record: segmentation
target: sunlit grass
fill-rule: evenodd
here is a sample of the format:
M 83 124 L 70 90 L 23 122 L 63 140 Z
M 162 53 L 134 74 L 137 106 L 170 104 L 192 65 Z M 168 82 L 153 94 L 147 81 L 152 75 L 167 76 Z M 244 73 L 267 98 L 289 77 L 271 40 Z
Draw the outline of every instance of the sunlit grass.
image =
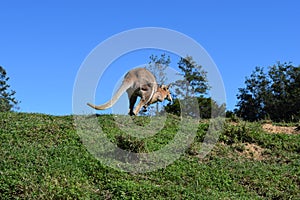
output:
M 200 155 L 203 139 L 209 125 L 207 120 L 200 123 L 194 142 L 179 159 L 165 168 L 142 174 L 132 174 L 118 171 L 103 165 L 87 151 L 76 131 L 72 116 L 59 117 L 39 114 L 13 113 L 0 113 L 0 199 L 22 198 L 27 199 L 227 199 L 300 199 L 300 134 L 267 134 L 261 127 L 260 123 L 239 122 L 235 124 L 227 122 L 214 149 L 202 160 Z M 156 134 L 147 138 L 138 138 L 130 136 L 120 129 L 111 115 L 104 115 L 97 118 L 111 141 L 125 150 L 137 152 L 149 152 L 157 150 L 170 142 L 178 130 L 178 118 L 170 116 L 166 121 L 164 127 Z M 135 122 L 140 126 L 149 123 L 149 119 L 145 117 L 138 117 Z

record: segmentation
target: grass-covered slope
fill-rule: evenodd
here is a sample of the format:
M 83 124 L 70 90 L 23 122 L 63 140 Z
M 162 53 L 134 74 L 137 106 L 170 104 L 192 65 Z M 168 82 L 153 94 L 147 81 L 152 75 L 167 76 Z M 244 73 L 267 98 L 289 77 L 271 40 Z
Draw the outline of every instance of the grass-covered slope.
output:
M 181 158 L 165 168 L 152 172 L 141 174 L 132 174 L 118 171 L 103 165 L 88 152 L 76 132 L 72 116 L 59 117 L 36 114 L 14 113 L 0 113 L 0 199 L 22 198 L 27 199 L 227 199 L 300 199 L 300 134 L 271 134 L 264 131 L 259 123 L 226 123 L 218 143 L 210 154 L 201 160 L 198 154 L 204 134 L 208 127 L 205 122 L 201 123 L 195 141 Z M 171 117 L 163 129 L 154 137 L 141 141 L 127 136 L 114 125 L 114 118 L 110 116 L 99 116 L 99 121 L 110 138 L 122 148 L 131 148 L 135 151 L 148 151 L 168 142 L 175 129 L 172 120 L 178 120 Z M 140 118 L 141 123 L 147 118 Z

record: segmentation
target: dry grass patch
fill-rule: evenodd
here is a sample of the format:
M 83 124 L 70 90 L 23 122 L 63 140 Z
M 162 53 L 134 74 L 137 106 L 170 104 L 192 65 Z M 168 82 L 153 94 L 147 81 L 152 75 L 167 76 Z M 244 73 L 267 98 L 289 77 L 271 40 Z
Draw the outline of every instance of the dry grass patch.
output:
M 252 143 L 242 143 L 240 144 L 234 144 L 233 147 L 235 148 L 239 155 L 246 158 L 261 161 L 259 160 L 264 160 L 265 158 L 264 154 L 265 150 L 265 149 L 256 144 Z
M 268 124 L 263 124 L 262 126 L 263 130 L 269 133 L 280 134 L 278 133 L 293 134 L 299 134 L 300 132 L 298 127 L 294 126 L 288 127 L 276 126 L 272 124 L 266 123 Z

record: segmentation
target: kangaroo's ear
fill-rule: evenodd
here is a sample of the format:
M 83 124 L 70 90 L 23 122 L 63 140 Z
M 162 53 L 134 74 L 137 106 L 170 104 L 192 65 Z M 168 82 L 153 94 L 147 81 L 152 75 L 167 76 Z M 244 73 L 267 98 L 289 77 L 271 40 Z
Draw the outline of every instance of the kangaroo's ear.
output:
M 168 89 L 173 85 L 171 84 L 169 84 L 165 87 Z

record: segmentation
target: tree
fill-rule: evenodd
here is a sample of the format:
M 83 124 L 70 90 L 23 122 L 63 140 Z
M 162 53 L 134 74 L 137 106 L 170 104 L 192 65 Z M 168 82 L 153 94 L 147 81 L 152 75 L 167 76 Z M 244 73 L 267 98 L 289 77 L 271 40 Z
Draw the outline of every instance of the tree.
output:
M 178 68 L 182 71 L 178 74 L 183 78 L 172 83 L 172 87 L 175 88 L 175 100 L 171 103 L 168 104 L 165 108 L 167 112 L 172 113 L 176 115 L 182 115 L 182 114 L 191 116 L 200 114 L 195 110 L 194 104 L 200 108 L 200 113 L 201 117 L 205 117 L 211 114 L 210 110 L 212 102 L 210 98 L 205 98 L 204 96 L 209 89 L 207 78 L 207 72 L 199 65 L 195 62 L 191 56 L 184 57 L 186 58 L 181 58 L 178 64 Z M 182 108 L 188 113 L 182 113 Z M 196 98 L 196 102 L 193 98 Z
M 146 68 L 150 71 L 152 72 L 156 79 L 158 84 L 165 84 L 166 80 L 167 82 L 166 69 L 168 68 L 170 63 L 171 63 L 170 56 L 166 56 L 166 54 L 161 54 L 160 59 L 159 57 L 155 55 L 151 55 L 150 57 L 150 61 L 147 67 Z
M 272 65 L 269 69 L 268 75 L 272 81 L 270 88 L 272 96 L 269 98 L 269 102 L 267 102 L 265 110 L 270 116 L 272 120 L 278 121 L 282 120 L 287 121 L 296 121 L 300 119 L 300 67 L 295 67 L 289 63 L 285 63 L 283 64 L 277 63 L 277 65 Z
M 264 118 L 266 114 L 265 111 L 265 104 L 267 100 L 269 93 L 268 95 L 269 85 L 269 81 L 267 77 L 264 72 L 264 68 L 260 67 L 256 67 L 255 69 L 250 76 L 251 77 L 246 77 L 246 78 L 245 82 L 246 86 L 245 88 L 239 88 L 239 94 L 236 96 L 239 101 L 237 105 L 240 108 L 235 111 L 237 115 L 242 117 L 243 119 L 251 121 Z
M 166 72 L 166 70 L 171 62 L 170 56 L 168 56 L 165 54 L 161 54 L 161 56 L 159 57 L 155 55 L 151 55 L 149 64 L 146 67 L 147 69 L 152 72 L 156 79 L 157 83 L 161 85 L 166 83 L 167 79 Z M 148 113 L 154 112 L 156 115 L 159 114 L 160 109 L 159 107 L 159 103 L 157 102 L 155 106 L 152 105 L 148 107 Z M 142 112 L 144 111 L 140 111 Z M 140 113 L 142 114 L 144 113 Z
M 174 84 L 176 87 L 176 92 L 177 96 L 184 99 L 189 97 L 196 96 L 202 96 L 208 92 L 209 88 L 209 87 L 207 79 L 207 71 L 203 70 L 202 66 L 197 64 L 193 59 L 191 56 L 186 56 L 188 57 L 183 58 L 182 57 L 178 63 L 178 67 L 181 71 L 180 75 L 184 78 L 180 80 L 177 80 Z
M 4 68 L 0 66 L 0 112 L 5 112 L 10 111 L 20 102 L 16 100 L 14 96 L 17 93 L 13 90 L 9 90 L 10 86 L 8 83 L 9 77 L 7 77 L 7 74 Z
M 235 111 L 236 114 L 246 120 L 253 121 L 268 118 L 275 121 L 296 121 L 300 119 L 300 66 L 296 67 L 289 63 L 282 63 L 279 62 L 272 66 L 268 67 L 268 73 L 264 72 L 264 67 L 256 67 L 250 77 L 246 77 L 245 88 L 239 88 L 239 93 L 237 96 L 238 100 L 237 107 L 238 107 Z
M 209 118 L 221 116 L 224 112 L 225 113 L 226 108 L 224 104 L 220 105 L 210 97 L 196 97 L 197 100 L 200 113 L 199 114 L 201 119 L 209 119 Z M 175 115 L 179 116 L 182 114 L 181 111 L 181 104 L 185 102 L 184 101 L 180 101 L 177 97 L 177 99 L 175 99 L 173 103 L 169 103 L 165 108 L 166 112 L 171 113 Z

